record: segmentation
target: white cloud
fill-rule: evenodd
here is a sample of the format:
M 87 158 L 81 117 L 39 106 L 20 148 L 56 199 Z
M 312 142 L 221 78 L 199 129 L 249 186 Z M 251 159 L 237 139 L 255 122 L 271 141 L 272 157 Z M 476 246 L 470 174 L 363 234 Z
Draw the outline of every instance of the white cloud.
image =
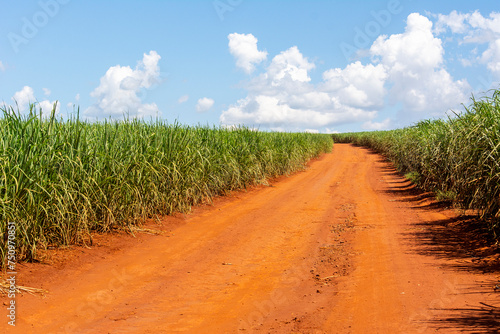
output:
M 324 86 L 324 90 L 335 93 L 341 103 L 357 107 L 382 107 L 384 100 L 385 90 L 384 85 L 388 75 L 386 70 L 383 65 L 379 64 L 375 66 L 374 64 L 363 65 L 359 61 L 350 64 L 343 70 L 338 68 L 329 70 L 323 73 Z
M 432 22 L 425 17 L 417 13 L 412 13 L 408 17 L 405 33 L 389 36 L 380 36 L 373 44 L 370 50 L 375 62 L 380 62 L 386 69 L 389 81 L 393 84 L 389 92 L 392 103 L 402 102 L 405 110 L 422 113 L 421 116 L 442 116 L 449 108 L 459 106 L 466 98 L 466 93 L 470 87 L 464 79 L 455 81 L 443 66 L 444 58 L 444 51 L 441 40 L 433 35 Z
M 467 17 L 468 21 L 472 28 L 479 29 L 483 31 L 490 32 L 497 34 L 500 34 L 500 12 L 494 12 L 490 13 L 489 18 L 484 17 L 477 11 L 474 12 Z
M 258 51 L 257 44 L 258 40 L 251 34 L 243 34 L 233 33 L 228 35 L 229 43 L 229 50 L 236 60 L 236 65 L 244 70 L 248 74 L 254 71 L 256 65 L 265 60 L 267 56 L 267 51 Z
M 139 61 L 135 69 L 125 66 L 117 65 L 109 68 L 105 75 L 100 80 L 100 84 L 91 94 L 92 97 L 97 99 L 97 102 L 84 111 L 84 115 L 90 118 L 99 118 L 112 117 L 121 118 L 125 116 L 136 117 L 140 118 L 150 116 L 155 116 L 159 114 L 158 108 L 155 103 L 145 104 L 138 95 L 144 90 L 149 88 L 154 84 L 158 82 L 160 74 L 158 63 L 161 58 L 159 54 L 155 51 L 150 51 L 149 54 L 144 54 L 143 59 Z
M 57 101 L 42 100 L 44 101 L 39 102 L 38 104 L 39 108 L 41 108 L 44 115 L 50 115 L 56 102 Z M 60 105 L 61 104 L 57 103 L 56 110 L 56 114 L 58 114 L 59 113 Z
M 470 17 L 470 14 L 466 14 L 458 13 L 455 9 L 448 15 L 438 14 L 437 16 L 438 18 L 434 30 L 437 34 L 444 32 L 448 27 L 454 33 L 465 33 L 468 28 L 466 22 Z
M 296 45 L 276 55 L 263 73 L 252 76 L 246 87 L 248 95 L 228 107 L 220 116 L 220 122 L 225 125 L 243 124 L 268 128 L 293 130 L 316 129 L 322 132 L 333 132 L 335 127 L 342 124 L 359 123 L 362 128 L 373 130 L 389 129 L 396 124 L 407 124 L 411 121 L 434 116 L 444 116 L 448 109 L 457 107 L 467 100 L 470 88 L 466 80 L 455 80 L 445 67 L 445 51 L 441 39 L 435 36 L 436 30 L 429 19 L 417 13 L 408 15 L 405 31 L 399 34 L 378 37 L 369 50 L 370 60 L 364 64 L 360 61 L 350 63 L 344 68 L 334 68 L 323 71 L 321 82 L 313 83 L 310 74 L 315 68 L 315 64 L 303 55 Z M 441 30 L 446 28 L 453 18 L 460 20 L 452 29 L 462 31 L 467 18 L 458 12 L 452 18 L 441 17 Z M 390 106 L 403 111 L 380 122 L 374 121 L 379 111 L 384 110 Z M 485 58 L 497 58 L 497 49 L 492 48 L 491 55 L 487 53 Z
M 196 110 L 199 112 L 204 112 L 209 110 L 214 104 L 214 100 L 210 98 L 205 97 L 200 99 L 199 99 L 196 106 Z
M 42 88 L 43 92 L 44 90 L 44 95 L 46 96 L 50 96 L 51 92 L 51 90 L 47 88 Z
M 268 69 L 267 73 L 271 80 L 273 85 L 278 85 L 283 81 L 289 81 L 308 82 L 311 80 L 307 72 L 316 67 L 314 64 L 309 62 L 300 52 L 296 46 L 294 46 L 274 57 L 271 64 Z
M 16 92 L 12 98 L 15 104 L 16 103 L 18 107 L 20 112 L 25 112 L 29 110 L 30 104 L 36 104 L 36 109 L 37 113 L 41 108 L 43 115 L 50 115 L 51 112 L 56 101 L 43 100 L 38 102 L 35 96 L 33 88 L 28 86 L 24 86 L 22 90 Z M 59 102 L 56 107 L 56 114 L 58 114 L 60 107 Z
M 379 100 L 375 103 L 369 103 L 366 98 L 361 103 L 356 100 L 356 105 L 350 105 L 342 102 L 338 93 L 345 84 L 341 82 L 340 87 L 335 87 L 335 84 L 328 80 L 343 70 L 338 69 L 324 74 L 325 81 L 318 85 L 312 84 L 309 73 L 316 65 L 302 55 L 298 47 L 294 46 L 275 56 L 265 72 L 253 78 L 248 85 L 249 95 L 245 98 L 237 101 L 221 114 L 220 121 L 223 125 L 242 124 L 250 126 L 263 126 L 272 130 L 285 129 L 299 130 L 304 128 L 315 129 L 322 127 L 371 119 L 376 116 L 376 111 L 359 108 L 359 104 L 370 106 L 377 104 Z M 352 82 L 353 87 L 358 86 L 360 90 L 369 87 L 355 77 L 354 68 L 357 69 L 362 66 L 357 64 L 352 68 L 348 68 L 345 73 L 346 81 Z M 355 92 L 345 92 L 345 96 L 350 97 Z M 380 85 L 375 87 L 369 89 L 378 90 Z
M 367 111 L 338 104 L 332 103 L 332 111 L 320 111 L 310 108 L 294 108 L 287 103 L 286 96 L 276 96 L 256 95 L 239 100 L 236 104 L 231 106 L 221 114 L 220 120 L 222 124 L 230 125 L 235 124 L 239 125 L 243 124 L 251 126 L 258 125 L 262 125 L 272 129 L 281 128 L 288 128 L 299 129 L 305 127 L 316 128 L 365 120 L 370 119 L 376 116 L 376 111 Z
M 378 37 L 371 47 L 370 51 L 373 56 L 381 58 L 381 63 L 393 71 L 401 72 L 408 71 L 410 76 L 417 76 L 419 71 L 437 67 L 442 63 L 444 50 L 440 39 L 433 36 L 432 29 L 432 22 L 427 18 L 417 13 L 413 13 L 408 16 L 405 33 L 401 34 L 395 34 L 388 37 L 383 35 Z
M 5 71 L 5 67 L 3 63 L 2 62 L 1 60 L 0 63 L 0 71 Z
M 187 102 L 189 99 L 189 95 L 184 95 L 180 97 L 179 96 L 178 103 L 181 104 Z
M 486 64 L 487 64 L 487 68 L 492 72 L 498 77 L 500 77 L 500 38 L 490 43 L 488 49 L 483 53 L 481 57 L 481 61 Z
M 470 65 L 474 62 L 478 62 L 486 65 L 487 69 L 500 79 L 500 13 L 496 12 L 491 12 L 487 18 L 477 11 L 464 14 L 453 11 L 447 15 L 438 15 L 438 19 L 436 26 L 438 27 L 437 32 L 441 33 L 445 32 L 448 27 L 452 33 L 463 35 L 459 43 L 480 44 L 488 44 L 487 48 L 480 56 L 473 59 L 467 59 L 463 65 Z
M 16 103 L 18 107 L 20 112 L 24 112 L 24 111 L 28 110 L 29 106 L 31 103 L 35 103 L 36 101 L 34 94 L 34 90 L 30 87 L 28 86 L 24 86 L 22 90 L 16 92 L 12 98 L 12 100 Z

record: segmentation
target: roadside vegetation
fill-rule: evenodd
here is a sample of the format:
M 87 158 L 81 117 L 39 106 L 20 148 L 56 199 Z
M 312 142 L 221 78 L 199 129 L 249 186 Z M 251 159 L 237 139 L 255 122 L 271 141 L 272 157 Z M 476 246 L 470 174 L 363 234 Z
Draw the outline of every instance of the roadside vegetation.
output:
M 463 208 L 476 210 L 496 238 L 500 237 L 500 90 L 496 90 L 490 95 L 477 100 L 472 96 L 470 105 L 464 111 L 445 120 L 430 120 L 422 121 L 411 127 L 390 131 L 337 134 L 333 136 L 335 142 L 347 142 L 368 147 L 382 153 L 395 163 L 398 169 L 423 189 L 437 193 L 438 199 L 451 200 Z
M 159 120 L 148 122 L 136 120 L 89 122 L 82 121 L 76 116 L 68 120 L 61 120 L 53 115 L 43 117 L 35 105 L 31 105 L 28 113 L 23 115 L 8 106 L 1 108 L 3 116 L 0 120 L 0 230 L 0 255 L 4 264 L 7 252 L 6 241 L 8 222 L 14 222 L 16 227 L 16 247 L 18 260 L 31 260 L 36 258 L 37 249 L 53 246 L 91 242 L 91 231 L 108 231 L 117 227 L 129 227 L 151 217 L 189 211 L 192 206 L 233 190 L 266 183 L 268 179 L 302 169 L 307 161 L 332 149 L 332 136 L 318 134 L 261 132 L 242 127 L 233 129 L 183 126 Z

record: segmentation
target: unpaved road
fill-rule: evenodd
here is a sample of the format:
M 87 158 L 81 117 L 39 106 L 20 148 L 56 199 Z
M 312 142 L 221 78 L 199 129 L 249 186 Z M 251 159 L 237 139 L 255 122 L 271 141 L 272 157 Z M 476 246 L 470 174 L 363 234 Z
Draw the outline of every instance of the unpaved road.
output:
M 275 183 L 215 201 L 214 205 L 198 208 L 190 215 L 164 218 L 163 227 L 147 226 L 163 230 L 161 235 L 138 233 L 136 238 L 122 235 L 107 237 L 90 249 L 78 248 L 69 252 L 68 259 L 51 265 L 37 264 L 19 265 L 18 283 L 50 291 L 44 297 L 25 294 L 17 298 L 17 333 L 364 333 L 493 332 L 500 328 L 500 294 L 493 289 L 498 282 L 498 254 L 478 255 L 472 244 L 449 232 L 449 227 L 465 220 L 455 213 L 441 208 L 424 195 L 417 192 L 382 157 L 364 149 L 345 144 L 335 144 L 334 151 L 311 163 L 308 169 Z M 9 329 L 4 305 L 1 328 Z

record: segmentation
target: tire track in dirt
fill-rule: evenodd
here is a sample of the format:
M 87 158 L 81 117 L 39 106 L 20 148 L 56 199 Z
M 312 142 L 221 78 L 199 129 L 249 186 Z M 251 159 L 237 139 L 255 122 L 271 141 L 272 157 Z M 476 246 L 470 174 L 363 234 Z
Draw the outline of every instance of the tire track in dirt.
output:
M 438 328 L 452 332 L 461 330 L 463 325 L 448 321 L 452 311 L 486 303 L 498 305 L 498 298 L 481 285 L 486 286 L 495 279 L 494 275 L 453 269 L 457 259 L 429 254 L 416 237 L 426 225 L 449 219 L 455 213 L 425 209 L 425 202 L 418 202 L 402 191 L 409 186 L 380 155 L 349 145 L 335 144 L 334 151 L 311 163 L 308 169 L 267 187 L 236 193 L 231 198 L 218 200 L 213 206 L 195 210 L 193 214 L 177 219 L 173 232 L 160 235 L 139 235 L 137 239 L 122 240 L 119 248 L 107 247 L 91 249 L 77 260 L 50 271 L 38 264 L 28 265 L 32 276 L 21 273 L 19 277 L 31 286 L 50 290 L 46 297 L 25 295 L 18 298 L 18 323 L 15 329 L 20 333 L 223 333 L 406 333 L 433 332 Z M 496 321 L 489 319 L 486 329 Z M 167 217 L 165 223 L 175 218 Z

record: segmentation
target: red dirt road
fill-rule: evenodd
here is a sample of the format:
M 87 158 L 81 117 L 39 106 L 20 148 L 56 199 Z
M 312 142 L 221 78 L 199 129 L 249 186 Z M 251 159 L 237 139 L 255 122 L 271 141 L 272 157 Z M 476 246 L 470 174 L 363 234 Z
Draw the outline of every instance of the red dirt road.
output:
M 70 252 L 67 260 L 52 265 L 38 264 L 19 265 L 18 284 L 49 290 L 45 296 L 25 294 L 17 298 L 16 328 L 7 325 L 5 297 L 0 327 L 21 333 L 373 333 L 496 332 L 500 327 L 500 293 L 493 289 L 498 282 L 498 252 L 476 245 L 472 238 L 462 238 L 453 231 L 471 219 L 440 207 L 424 194 L 419 193 L 381 157 L 366 149 L 336 143 L 333 152 L 311 163 L 308 169 L 266 187 L 236 193 L 209 206 L 198 208 L 190 215 L 164 218 L 162 226 L 148 225 L 151 229 L 163 230 L 161 235 L 138 233 L 136 238 L 122 235 L 107 237 L 91 249 L 79 248 Z

